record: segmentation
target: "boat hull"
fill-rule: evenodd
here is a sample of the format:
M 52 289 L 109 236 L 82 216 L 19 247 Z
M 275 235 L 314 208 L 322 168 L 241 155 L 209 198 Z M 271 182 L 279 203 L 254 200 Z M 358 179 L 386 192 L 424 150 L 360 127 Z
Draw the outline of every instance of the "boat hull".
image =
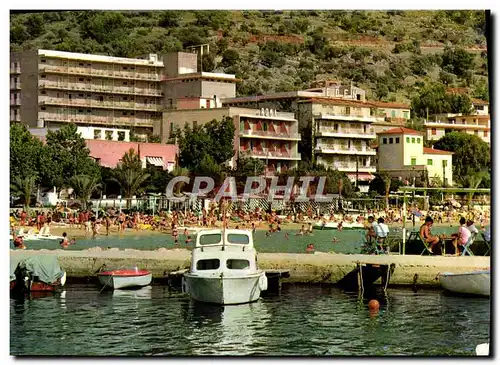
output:
M 440 274 L 439 279 L 443 288 L 451 292 L 462 294 L 482 296 L 490 297 L 490 271 L 478 271 L 468 273 L 458 274 L 446 273 Z
M 259 272 L 254 274 L 249 274 L 238 276 L 204 276 L 186 273 L 183 278 L 183 291 L 189 294 L 193 300 L 201 302 L 225 305 L 228 304 L 240 304 L 258 301 L 262 290 L 267 290 L 267 278 L 264 272 Z
M 113 289 L 136 288 L 142 287 L 146 286 L 150 284 L 152 280 L 152 273 L 136 275 L 128 275 L 124 276 L 108 274 L 99 274 L 99 280 L 102 285 Z

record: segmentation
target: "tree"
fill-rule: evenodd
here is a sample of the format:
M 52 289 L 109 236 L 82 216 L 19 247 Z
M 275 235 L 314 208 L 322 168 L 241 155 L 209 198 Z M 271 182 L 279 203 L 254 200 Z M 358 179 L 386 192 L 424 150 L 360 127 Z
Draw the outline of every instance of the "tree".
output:
M 480 139 L 478 136 L 460 132 L 453 132 L 447 134 L 435 143 L 434 147 L 438 149 L 454 152 L 452 159 L 453 163 L 453 172 L 454 180 L 458 181 L 470 174 L 481 171 L 491 169 L 490 165 L 491 161 L 490 156 L 490 149 L 488 144 Z
M 25 177 L 15 176 L 11 181 L 10 189 L 11 195 L 15 195 L 20 197 L 24 204 L 26 212 L 28 211 L 35 188 L 35 183 L 36 179 L 35 176 L 29 176 Z
M 479 171 L 472 172 L 464 176 L 460 179 L 460 183 L 464 188 L 468 188 L 475 189 L 479 188 L 482 182 L 490 177 L 488 171 L 483 170 Z M 470 206 L 474 195 L 474 191 L 470 193 L 467 193 L 468 197 L 468 205 Z
M 96 176 L 91 176 L 81 174 L 74 176 L 70 179 L 69 185 L 73 188 L 73 192 L 77 199 L 79 199 L 81 203 L 84 210 L 87 209 L 87 205 L 93 193 L 102 187 L 102 186 L 99 180 Z
M 451 93 L 447 93 L 444 84 L 433 83 L 432 84 L 428 84 L 421 88 L 416 96 L 412 100 L 412 108 L 415 114 L 420 117 L 425 117 L 429 114 L 436 114 L 448 112 L 457 113 L 464 113 L 466 114 L 470 112 L 472 105 L 469 96 L 464 94 Z
M 43 179 L 44 183 L 55 186 L 59 189 L 68 184 L 71 178 L 77 175 L 86 175 L 100 179 L 100 167 L 89 155 L 89 150 L 86 146 L 85 141 L 77 131 L 76 125 L 72 123 L 63 126 L 57 131 L 49 131 L 46 138 L 46 146 L 48 157 L 47 163 L 42 172 Z
M 180 149 L 179 160 L 180 165 L 187 168 L 191 171 L 199 170 L 198 166 L 207 154 L 210 156 L 216 164 L 221 164 L 226 162 L 232 158 L 234 154 L 234 150 L 233 145 L 235 129 L 233 119 L 225 116 L 221 121 L 213 120 L 202 126 L 195 126 L 191 127 L 187 124 L 182 132 L 177 133 L 177 137 Z
M 223 52 L 222 57 L 221 65 L 224 67 L 229 67 L 233 66 L 237 64 L 239 60 L 239 56 L 238 52 L 233 49 L 227 49 Z
M 474 54 L 470 53 L 465 50 L 461 48 L 454 48 L 446 47 L 442 56 L 442 68 L 451 72 L 458 76 L 465 76 L 466 72 L 474 68 Z
M 37 138 L 30 134 L 30 133 L 24 125 L 16 123 L 11 125 L 10 130 L 10 178 L 11 182 L 16 177 L 23 179 L 33 175 L 39 183 L 40 175 L 40 170 L 45 154 L 43 150 L 43 143 Z
M 150 174 L 143 170 L 141 161 L 139 155 L 132 149 L 124 154 L 121 161 L 116 168 L 112 170 L 112 179 L 119 184 L 123 193 L 125 199 L 127 199 L 127 208 L 129 208 L 131 203 L 130 198 L 131 198 L 144 190 L 146 182 L 150 176 Z

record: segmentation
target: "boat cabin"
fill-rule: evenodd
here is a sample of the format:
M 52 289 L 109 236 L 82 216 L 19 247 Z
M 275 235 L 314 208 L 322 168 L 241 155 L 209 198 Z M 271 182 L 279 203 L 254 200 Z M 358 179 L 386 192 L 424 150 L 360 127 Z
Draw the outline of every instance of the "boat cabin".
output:
M 223 230 L 215 229 L 213 230 L 203 230 L 198 233 L 195 247 L 192 254 L 191 273 L 207 274 L 218 274 L 223 273 L 229 275 L 238 275 L 256 271 L 256 252 L 253 243 L 252 231 L 231 229 Z

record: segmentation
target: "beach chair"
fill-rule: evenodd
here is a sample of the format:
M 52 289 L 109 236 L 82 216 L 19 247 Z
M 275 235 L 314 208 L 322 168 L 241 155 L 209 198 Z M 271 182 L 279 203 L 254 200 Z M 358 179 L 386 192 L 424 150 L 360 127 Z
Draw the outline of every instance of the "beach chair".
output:
M 430 247 L 431 245 L 427 243 L 420 233 L 421 232 L 417 232 L 418 237 L 421 242 L 422 242 L 423 248 L 423 249 L 420 255 L 428 254 L 433 255 L 434 255 Z
M 481 233 L 483 239 L 487 247 L 487 251 L 485 252 L 484 256 L 486 256 L 491 253 L 491 241 L 487 240 L 484 234 L 485 233 Z
M 461 256 L 466 256 L 464 255 L 469 254 L 469 256 L 474 256 L 474 255 L 470 249 L 470 247 L 474 242 L 476 235 L 475 233 L 472 233 L 469 239 L 463 247 L 463 251 Z

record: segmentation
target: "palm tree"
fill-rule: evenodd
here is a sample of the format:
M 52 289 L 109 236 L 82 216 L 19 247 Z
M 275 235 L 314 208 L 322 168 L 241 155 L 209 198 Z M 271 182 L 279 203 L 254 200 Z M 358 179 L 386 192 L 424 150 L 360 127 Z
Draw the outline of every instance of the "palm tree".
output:
M 69 182 L 69 185 L 73 188 L 73 192 L 78 200 L 79 199 L 82 204 L 82 208 L 85 209 L 87 208 L 87 204 L 93 192 L 101 188 L 102 185 L 97 177 L 81 174 L 72 177 Z
M 13 180 L 10 185 L 11 195 L 16 195 L 20 197 L 24 203 L 25 209 L 28 213 L 30 202 L 31 202 L 31 198 L 35 189 L 35 184 L 36 176 L 30 176 L 23 178 L 16 176 Z
M 172 177 L 187 176 L 189 176 L 189 171 L 187 168 L 183 168 L 178 166 L 174 168 L 171 173 L 170 173 Z M 180 195 L 183 187 L 184 187 L 185 183 L 184 182 L 180 182 L 175 185 L 175 193 L 176 195 Z
M 144 186 L 150 175 L 143 170 L 137 170 L 119 166 L 112 171 L 112 180 L 116 181 L 120 186 L 123 192 L 124 197 L 126 200 L 127 208 L 130 208 L 131 198 L 144 190 L 145 186 Z
M 484 171 L 478 171 L 474 172 L 470 172 L 465 175 L 461 180 L 461 183 L 462 187 L 467 188 L 476 189 L 479 187 L 483 180 L 487 178 L 488 174 L 488 172 Z M 468 193 L 468 204 L 470 207 L 474 194 L 474 192 L 470 192 L 472 193 Z

